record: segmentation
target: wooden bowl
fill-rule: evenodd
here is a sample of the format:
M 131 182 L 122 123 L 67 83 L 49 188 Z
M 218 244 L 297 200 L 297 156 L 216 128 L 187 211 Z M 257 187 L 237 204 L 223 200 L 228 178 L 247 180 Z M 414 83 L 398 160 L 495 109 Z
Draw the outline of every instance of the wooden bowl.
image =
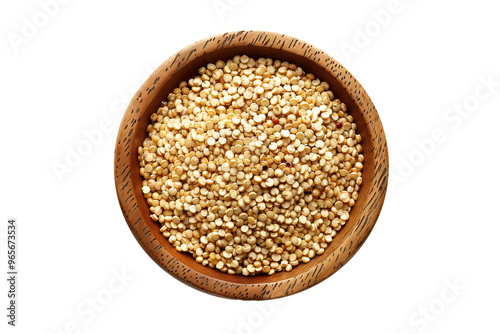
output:
M 322 281 L 340 269 L 358 250 L 371 232 L 382 208 L 388 181 L 388 153 L 385 135 L 379 116 L 367 93 L 354 77 L 342 66 L 327 54 L 305 42 L 282 34 L 256 31 L 240 31 L 216 36 L 199 41 L 185 48 L 168 59 L 153 73 L 134 96 L 123 118 L 118 134 L 115 151 L 114 171 L 117 194 L 123 214 L 132 232 L 141 246 L 158 265 L 180 281 L 205 292 L 229 298 L 242 299 L 272 299 L 297 293 Z M 289 272 L 283 271 L 271 276 L 263 275 L 248 277 L 224 273 L 197 263 L 190 254 L 177 252 L 160 231 L 160 225 L 151 219 L 148 205 L 141 191 L 142 178 L 139 173 L 138 149 L 147 135 L 146 129 L 151 114 L 157 111 L 162 101 L 181 82 L 197 75 L 198 68 L 219 59 L 226 60 L 237 54 L 245 54 L 255 58 L 268 57 L 294 63 L 328 83 L 335 95 L 348 106 L 348 112 L 352 115 L 362 137 L 364 159 L 363 180 L 358 199 L 350 214 L 350 219 L 334 238 L 323 254 L 314 258 L 308 263 L 299 265 Z

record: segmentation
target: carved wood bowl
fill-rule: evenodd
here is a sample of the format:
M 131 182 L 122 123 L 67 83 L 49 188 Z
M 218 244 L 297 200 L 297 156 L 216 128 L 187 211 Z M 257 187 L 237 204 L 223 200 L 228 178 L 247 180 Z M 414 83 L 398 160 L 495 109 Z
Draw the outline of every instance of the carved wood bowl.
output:
M 167 272 L 182 282 L 205 292 L 228 298 L 255 300 L 278 298 L 302 291 L 326 279 L 342 267 L 357 252 L 372 230 L 379 216 L 385 196 L 388 182 L 388 153 L 385 135 L 379 116 L 369 96 L 355 78 L 341 65 L 327 54 L 305 42 L 282 34 L 256 31 L 240 31 L 216 36 L 199 41 L 183 49 L 168 59 L 151 75 L 134 96 L 127 109 L 120 126 L 115 149 L 114 172 L 117 195 L 125 220 L 138 242 L 151 258 Z M 198 68 L 208 63 L 231 58 L 237 54 L 245 54 L 254 58 L 267 57 L 296 64 L 329 84 L 336 97 L 345 103 L 357 126 L 362 138 L 364 158 L 363 180 L 358 199 L 350 214 L 350 218 L 328 246 L 323 254 L 314 258 L 308 264 L 300 264 L 289 272 L 284 271 L 271 275 L 244 276 L 227 274 L 201 265 L 189 254 L 177 252 L 160 231 L 160 224 L 151 219 L 148 205 L 141 191 L 142 178 L 139 172 L 138 148 L 146 137 L 151 114 L 157 111 L 162 101 L 181 82 L 197 75 Z

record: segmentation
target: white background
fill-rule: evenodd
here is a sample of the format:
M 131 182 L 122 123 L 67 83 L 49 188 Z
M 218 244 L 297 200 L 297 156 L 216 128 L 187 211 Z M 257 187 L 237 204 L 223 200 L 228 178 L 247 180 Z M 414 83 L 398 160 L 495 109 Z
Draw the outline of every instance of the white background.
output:
M 1 1 L 0 10 L 1 39 L 0 86 L 2 103 L 1 130 L 1 269 L 6 272 L 6 222 L 12 216 L 19 221 L 19 270 L 18 327 L 6 326 L 7 283 L 0 279 L 1 333 L 130 333 L 141 332 L 234 333 L 323 332 L 353 333 L 498 333 L 500 304 L 498 189 L 498 129 L 500 125 L 500 60 L 498 7 L 492 0 L 459 1 L 401 0 L 395 10 L 389 0 L 363 1 L 259 1 L 230 0 L 166 1 L 124 1 L 68 0 L 56 8 L 43 6 L 48 0 Z M 130 232 L 121 213 L 115 193 L 113 175 L 113 152 L 118 126 L 131 95 L 156 67 L 178 50 L 205 37 L 236 30 L 263 30 L 284 33 L 312 43 L 338 60 L 359 80 L 371 97 L 382 119 L 389 145 L 391 184 L 382 213 L 370 237 L 353 259 L 335 275 L 307 291 L 273 302 L 247 302 L 222 299 L 195 290 L 173 279 L 147 256 Z M 88 140 L 84 132 L 100 131 L 101 122 L 112 124 L 85 156 L 59 178 L 53 165 L 66 164 L 67 155 Z M 94 297 L 105 303 L 93 310 L 89 304 Z M 114 280 L 115 274 L 125 272 L 124 282 Z M 442 132 L 439 142 L 431 139 L 434 131 Z M 30 22 L 39 26 L 29 30 Z

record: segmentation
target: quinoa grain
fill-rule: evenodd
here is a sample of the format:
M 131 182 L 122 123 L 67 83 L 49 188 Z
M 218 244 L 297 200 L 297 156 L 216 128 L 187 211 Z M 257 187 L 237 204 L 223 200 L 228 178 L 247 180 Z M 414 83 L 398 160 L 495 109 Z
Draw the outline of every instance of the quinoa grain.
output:
M 356 131 L 357 127 L 345 104 L 335 97 L 328 84 L 293 64 L 267 58 L 255 59 L 242 55 L 208 64 L 198 70 L 199 75 L 179 84 L 150 118 L 147 137 L 138 151 L 143 194 L 150 207 L 151 218 L 161 224 L 160 230 L 176 250 L 191 253 L 198 263 L 227 273 L 248 276 L 260 274 L 272 275 L 281 271 L 289 271 L 299 264 L 308 262 L 316 256 L 324 253 L 326 247 L 349 218 L 349 214 L 357 199 L 362 180 L 363 156 L 360 136 Z

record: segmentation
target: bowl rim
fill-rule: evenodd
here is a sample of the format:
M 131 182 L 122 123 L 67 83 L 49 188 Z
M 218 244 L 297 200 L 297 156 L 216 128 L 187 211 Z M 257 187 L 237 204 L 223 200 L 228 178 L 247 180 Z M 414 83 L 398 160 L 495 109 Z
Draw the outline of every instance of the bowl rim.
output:
M 240 31 L 221 34 L 203 39 L 184 48 L 164 61 L 141 86 L 128 105 L 119 128 L 115 147 L 114 168 L 115 187 L 122 212 L 129 227 L 138 242 L 146 252 L 157 264 L 174 277 L 184 283 L 199 290 L 222 297 L 237 299 L 273 299 L 297 293 L 313 286 L 332 275 L 350 260 L 359 249 L 372 230 L 380 214 L 387 190 L 389 166 L 387 144 L 384 131 L 379 116 L 368 94 L 355 78 L 339 63 L 326 53 L 304 41 L 282 34 L 263 31 Z M 312 61 L 322 67 L 328 76 L 332 76 L 343 86 L 339 88 L 345 91 L 352 99 L 351 103 L 358 107 L 362 114 L 372 142 L 376 140 L 377 145 L 372 150 L 375 173 L 378 181 L 366 196 L 369 214 L 355 222 L 351 231 L 333 251 L 338 256 L 321 259 L 313 266 L 301 271 L 296 267 L 289 273 L 270 281 L 261 277 L 274 277 L 264 275 L 249 277 L 225 274 L 213 269 L 199 265 L 207 270 L 187 265 L 183 260 L 190 255 L 178 253 L 170 244 L 171 250 L 157 236 L 159 232 L 150 228 L 151 218 L 144 218 L 139 209 L 138 199 L 145 201 L 139 186 L 133 184 L 130 166 L 133 161 L 137 162 L 137 155 L 133 148 L 133 135 L 136 131 L 138 122 L 153 98 L 152 92 L 166 82 L 182 67 L 190 64 L 190 61 L 207 56 L 206 45 L 215 46 L 215 50 L 238 48 L 250 46 L 263 49 L 280 50 L 275 52 L 288 52 Z M 324 254 L 313 259 L 321 258 Z

